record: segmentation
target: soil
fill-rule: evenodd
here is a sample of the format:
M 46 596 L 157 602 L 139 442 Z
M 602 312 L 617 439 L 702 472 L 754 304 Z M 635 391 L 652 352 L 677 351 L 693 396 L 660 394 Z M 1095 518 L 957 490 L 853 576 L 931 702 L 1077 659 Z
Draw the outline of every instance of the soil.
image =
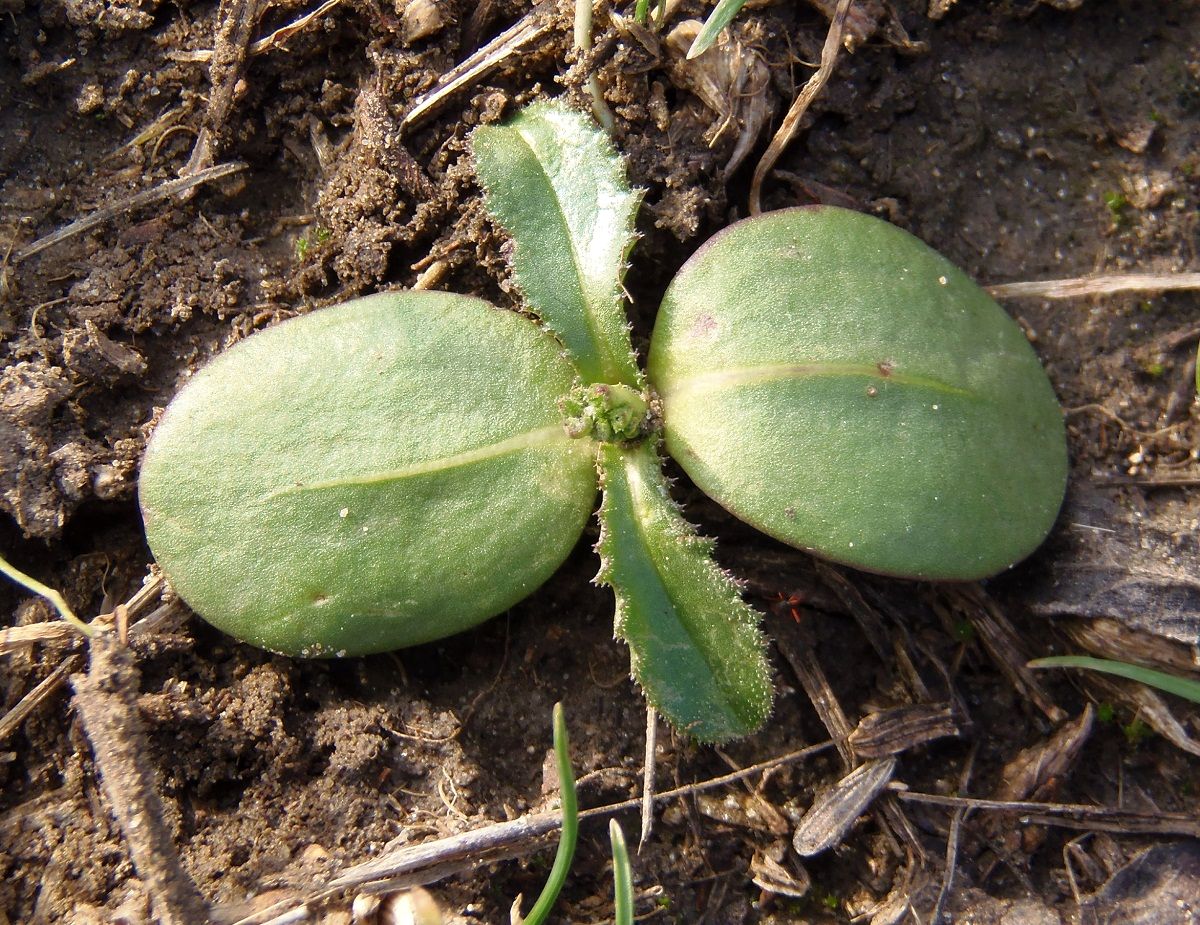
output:
M 528 11 L 517 0 L 349 0 L 243 60 L 240 49 L 308 12 L 300 2 L 161 3 L 157 0 L 0 1 L 0 552 L 93 616 L 132 596 L 151 567 L 135 499 L 138 460 L 157 415 L 192 371 L 233 342 L 283 318 L 370 291 L 411 286 L 435 259 L 446 265 L 437 286 L 517 308 L 501 236 L 483 214 L 468 155 L 468 132 L 543 94 L 583 100 L 582 77 L 594 71 L 616 115 L 615 140 L 645 198 L 630 278 L 635 340 L 644 350 L 658 297 L 676 268 L 709 235 L 744 213 L 749 176 L 772 128 L 728 176 L 739 127 L 704 104 L 669 41 L 598 15 L 595 51 L 580 65 L 569 50 L 570 9 L 550 9 L 548 37 L 404 132 L 399 121 L 444 72 Z M 931 703 L 954 702 L 958 735 L 904 749 L 895 778 L 915 792 L 1079 803 L 1194 816 L 1200 785 L 1196 707 L 1172 699 L 1177 732 L 1135 690 L 1061 673 L 1037 674 L 1045 696 L 1005 674 L 1005 661 L 1111 642 L 1188 670 L 1198 635 L 1195 358 L 1199 296 L 1184 292 L 1005 302 L 1028 332 L 1066 408 L 1073 468 L 1070 502 L 1052 539 L 1024 565 L 972 592 L 828 571 L 734 520 L 681 480 L 677 493 L 776 635 L 776 713 L 762 733 L 717 751 L 660 731 L 657 772 L 660 789 L 710 778 L 829 738 L 793 666 L 814 651 L 849 722 L 902 701 L 907 658 Z M 554 807 L 554 775 L 544 771 L 552 703 L 564 701 L 585 807 L 639 795 L 646 715 L 622 646 L 612 640 L 610 593 L 592 586 L 594 528 L 555 577 L 528 600 L 471 633 L 395 654 L 341 661 L 292 661 L 237 644 L 191 616 L 135 637 L 128 679 L 140 728 L 139 760 L 154 771 L 166 829 L 215 920 L 231 921 L 265 891 L 298 891 L 393 844 L 414 843 Z M 1200 5 L 1190 0 L 963 0 L 931 4 L 866 0 L 855 7 L 856 48 L 846 54 L 765 188 L 764 209 L 822 200 L 875 212 L 909 229 L 987 284 L 1105 273 L 1200 270 Z M 634 865 L 639 915 L 670 922 L 904 921 L 906 900 L 928 922 L 945 875 L 948 836 L 959 842 L 946 911 L 966 922 L 1075 922 L 1097 913 L 1088 899 L 1135 857 L 1171 865 L 1174 835 L 1085 824 L 1083 833 L 980 811 L 954 823 L 952 809 L 901 801 L 863 816 L 830 851 L 801 861 L 790 832 L 814 799 L 846 772 L 833 751 L 707 795 L 668 803 Z M 66 684 L 0 740 L 0 923 L 144 922 L 150 915 L 146 870 L 137 876 Z M 734 22 L 738 58 L 760 78 L 749 93 L 775 126 L 819 55 L 829 21 L 815 6 L 754 2 Z M 547 851 L 466 871 L 430 887 L 448 922 L 504 921 L 514 896 L 535 896 L 550 864 Z M 556 920 L 596 924 L 612 917 L 606 832 L 587 824 Z M 128 212 L 25 257 L 29 243 L 98 209 L 199 168 L 232 161 L 247 165 L 237 174 Z M 80 644 L 45 641 L 4 654 L 0 715 L 63 663 L 82 670 Z M 4 584 L 0 609 L 10 627 L 53 619 L 43 602 Z M 859 626 L 862 608 L 886 615 L 887 638 L 905 654 L 881 657 Z M 353 897 L 340 894 L 312 915 L 343 922 Z M 1007 650 L 987 630 L 989 612 L 1016 628 Z M 667 25 L 706 15 L 706 4 L 682 0 Z M 1014 782 L 1041 757 L 1058 763 L 1024 787 Z M 1155 921 L 1184 921 L 1186 901 L 1171 899 Z

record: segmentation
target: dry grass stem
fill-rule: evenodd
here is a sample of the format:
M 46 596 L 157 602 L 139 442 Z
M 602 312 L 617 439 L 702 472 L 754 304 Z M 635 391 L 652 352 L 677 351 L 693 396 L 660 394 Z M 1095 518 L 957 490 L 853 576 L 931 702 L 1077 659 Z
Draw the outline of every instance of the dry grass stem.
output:
M 121 214 L 174 196 L 206 183 L 221 179 L 246 169 L 246 163 L 234 162 L 214 166 L 190 175 L 166 182 L 123 198 L 31 243 L 13 256 L 13 262 L 20 262 L 54 245 L 91 229 Z
M 1035 298 L 1066 299 L 1126 293 L 1140 293 L 1191 290 L 1200 289 L 1200 272 L 1171 273 L 1123 274 L 1001 284 L 986 287 L 986 291 L 995 298 Z
M 952 892 L 957 863 L 962 826 L 970 810 L 966 807 L 958 807 L 953 814 L 947 840 L 945 867 L 943 882 L 930 919 L 931 925 L 940 925 L 944 920 L 944 912 L 945 906 Z M 959 779 L 958 791 L 963 792 L 969 789 L 970 781 L 978 751 L 978 741 L 972 747 Z
M 543 840 L 561 827 L 561 816 L 557 814 L 540 814 L 482 827 L 476 830 L 418 845 L 401 847 L 364 863 L 352 866 L 299 900 L 285 900 L 236 921 L 233 925 L 265 925 L 283 915 L 291 915 L 296 908 L 323 901 L 344 890 L 369 891 L 374 883 L 388 889 L 427 884 L 456 873 L 477 870 L 480 864 L 526 854 L 540 846 Z M 835 743 L 826 741 L 702 782 L 677 788 L 654 795 L 655 804 L 665 802 L 727 785 L 787 764 L 798 762 L 828 750 Z M 582 822 L 640 810 L 641 798 L 581 811 L 578 818 Z
M 0 718 L 0 742 L 5 741 L 21 724 L 30 713 L 43 701 L 59 689 L 72 671 L 76 670 L 80 664 L 78 658 L 70 657 L 61 662 L 47 677 L 22 697 L 15 706 Z
M 939 597 L 974 628 L 982 645 L 1019 694 L 1036 705 L 1053 724 L 1060 724 L 1068 715 L 1053 702 L 1033 673 L 1026 665 L 1029 656 L 1021 650 L 1020 638 L 1012 624 L 991 598 L 975 583 L 958 589 L 947 587 Z M 944 619 L 949 616 L 945 608 L 935 603 L 935 608 Z M 947 629 L 954 630 L 952 617 Z
M 894 792 L 900 802 L 912 802 L 943 806 L 954 809 L 963 807 L 974 810 L 1017 813 L 1021 815 L 1021 822 L 1080 829 L 1089 829 L 1130 834 L 1154 834 L 1177 835 L 1200 839 L 1200 817 L 1190 813 L 1147 813 L 1084 805 L 1023 801 L 988 800 L 903 790 L 901 785 Z
M 401 129 L 413 127 L 431 116 L 457 94 L 473 86 L 499 67 L 511 56 L 536 45 L 550 33 L 556 8 L 555 0 L 544 0 L 520 20 L 445 74 L 436 86 L 416 100 L 399 124 Z
M 751 215 L 759 215 L 761 211 L 761 189 L 765 178 L 796 134 L 801 118 L 832 76 L 842 44 L 842 36 L 847 16 L 852 0 L 839 0 L 824 43 L 819 68 L 809 79 L 791 106 L 770 144 L 757 165 L 753 175 L 749 197 L 749 210 Z
M 654 820 L 654 802 L 657 750 L 657 715 L 653 706 L 647 705 L 641 819 L 640 835 L 637 849 L 639 853 L 648 840 L 652 832 Z

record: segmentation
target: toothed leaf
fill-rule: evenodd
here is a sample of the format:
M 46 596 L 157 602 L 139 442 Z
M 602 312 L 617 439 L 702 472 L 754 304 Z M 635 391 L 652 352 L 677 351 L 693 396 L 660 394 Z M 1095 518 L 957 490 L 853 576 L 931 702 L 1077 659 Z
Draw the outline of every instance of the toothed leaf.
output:
M 616 632 L 630 647 L 633 674 L 654 708 L 680 730 L 703 742 L 720 742 L 752 733 L 763 723 L 771 710 L 772 690 L 757 613 L 742 600 L 734 582 L 711 560 L 711 543 L 696 535 L 670 497 L 653 442 L 647 441 L 632 451 L 606 444 L 600 452 L 604 500 L 600 512 L 602 535 L 597 548 L 603 562 L 600 579 L 614 589 L 617 607 Z
M 361 654 L 411 645 L 461 631 L 515 604 L 548 578 L 575 545 L 595 501 L 596 475 L 591 443 L 566 436 L 556 404 L 575 378 L 557 343 L 528 320 L 472 298 L 440 293 L 397 293 L 360 299 L 288 321 L 241 342 L 198 373 L 171 404 L 152 437 L 143 466 L 139 489 L 148 542 L 176 590 L 202 617 L 238 638 L 281 653 L 306 655 Z
M 533 104 L 503 125 L 480 126 L 472 136 L 477 175 L 484 188 L 486 208 L 513 238 L 512 264 L 515 276 L 528 304 L 567 347 L 585 381 L 637 386 L 642 379 L 631 346 L 623 302 L 622 280 L 626 256 L 632 244 L 639 197 L 629 189 L 621 160 L 607 136 L 583 115 L 554 102 Z

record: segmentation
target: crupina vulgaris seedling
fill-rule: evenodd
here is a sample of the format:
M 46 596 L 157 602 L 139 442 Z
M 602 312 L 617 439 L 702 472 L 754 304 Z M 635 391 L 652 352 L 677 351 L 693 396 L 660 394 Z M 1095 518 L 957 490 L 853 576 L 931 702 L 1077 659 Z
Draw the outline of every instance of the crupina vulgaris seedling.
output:
M 449 292 L 395 292 L 363 298 L 285 322 L 236 345 L 196 375 L 164 414 L 146 453 L 139 491 L 150 545 L 177 592 L 205 619 L 236 637 L 277 652 L 313 656 L 354 655 L 415 645 L 465 630 L 517 603 L 545 581 L 574 547 L 602 490 L 599 578 L 616 596 L 616 634 L 629 644 L 633 673 L 652 705 L 679 729 L 702 741 L 719 741 L 753 732 L 769 712 L 773 693 L 758 618 L 670 497 L 659 451 L 664 447 L 701 489 L 740 518 L 786 543 L 851 566 L 890 575 L 943 580 L 977 579 L 1001 571 L 1033 551 L 1050 529 L 1062 500 L 1067 466 L 1062 415 L 1043 369 L 1016 324 L 960 271 L 912 236 L 874 217 L 834 208 L 789 209 L 736 223 L 707 242 L 674 277 L 659 312 L 644 373 L 631 346 L 621 287 L 639 202 L 608 139 L 581 114 L 544 102 L 474 134 L 474 156 L 489 211 L 513 238 L 512 269 L 533 319 Z

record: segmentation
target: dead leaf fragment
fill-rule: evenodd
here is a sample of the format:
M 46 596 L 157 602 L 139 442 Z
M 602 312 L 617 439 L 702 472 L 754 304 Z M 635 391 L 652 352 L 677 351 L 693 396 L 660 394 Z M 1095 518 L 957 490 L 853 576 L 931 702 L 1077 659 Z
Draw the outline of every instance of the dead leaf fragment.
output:
M 811 879 L 802 865 L 796 864 L 797 874 L 761 851 L 756 851 L 750 865 L 750 871 L 753 882 L 762 889 L 768 892 L 795 899 L 803 898 L 811 887 Z
M 1069 774 L 1094 725 L 1095 711 L 1089 703 L 1078 719 L 1065 724 L 1047 739 L 1022 751 L 1006 765 L 1002 773 L 1002 782 L 994 796 L 998 800 L 1013 801 L 1046 799 L 1058 783 Z
M 897 754 L 939 738 L 959 735 L 959 730 L 949 703 L 936 704 L 913 704 L 870 713 L 863 718 L 847 739 L 849 744 L 860 758 L 875 758 Z
M 861 765 L 836 783 L 833 787 L 819 795 L 798 825 L 793 838 L 793 848 L 801 857 L 810 857 L 828 849 L 841 842 L 854 823 L 866 810 L 894 775 L 898 762 L 893 756 Z
M 1080 903 L 1080 925 L 1157 925 L 1169 922 L 1193 922 L 1200 914 L 1200 847 L 1192 841 L 1155 846 L 1138 855 L 1121 869 L 1098 891 Z
M 732 174 L 747 156 L 775 109 L 775 98 L 770 88 L 770 73 L 767 64 L 756 50 L 745 45 L 733 29 L 725 29 L 710 50 L 690 61 L 685 56 L 703 25 L 699 20 L 687 20 L 678 24 L 665 38 L 666 49 L 671 63 L 669 73 L 675 84 L 697 96 L 718 118 L 705 134 L 705 142 L 712 147 L 731 134 L 737 137 L 724 171 L 726 177 Z

